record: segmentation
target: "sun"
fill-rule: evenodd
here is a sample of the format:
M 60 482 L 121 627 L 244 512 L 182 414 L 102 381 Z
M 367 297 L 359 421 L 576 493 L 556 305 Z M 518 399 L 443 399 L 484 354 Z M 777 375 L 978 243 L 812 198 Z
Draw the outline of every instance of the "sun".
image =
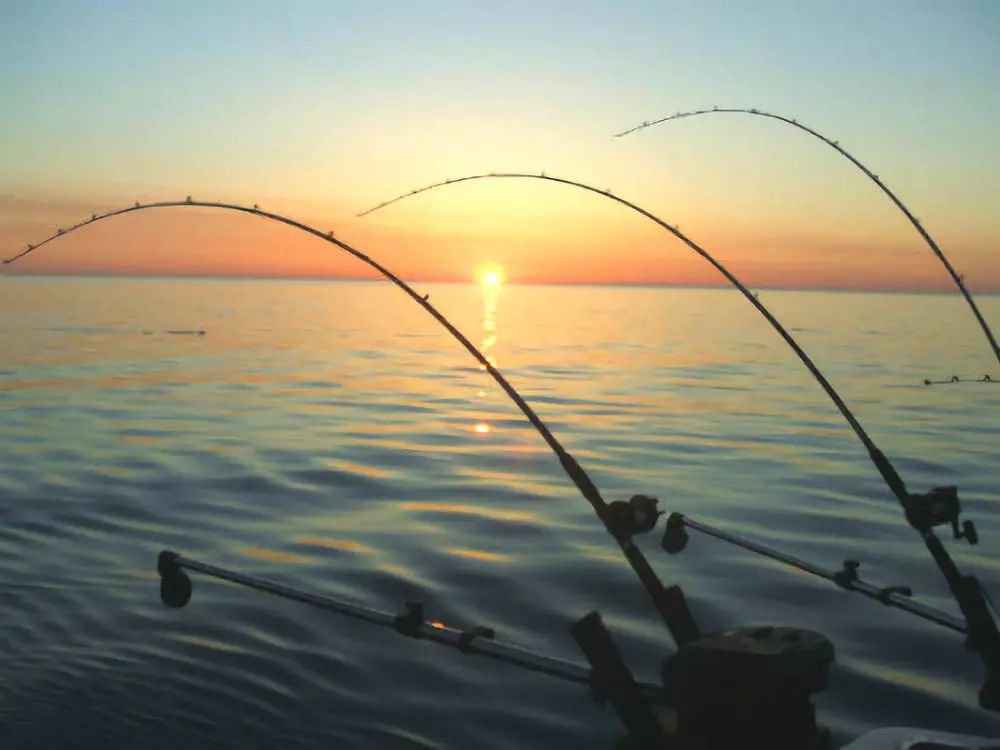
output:
M 502 286 L 504 279 L 504 272 L 502 268 L 494 263 L 480 267 L 477 271 L 477 277 L 480 284 L 485 287 L 491 287 L 496 288 Z

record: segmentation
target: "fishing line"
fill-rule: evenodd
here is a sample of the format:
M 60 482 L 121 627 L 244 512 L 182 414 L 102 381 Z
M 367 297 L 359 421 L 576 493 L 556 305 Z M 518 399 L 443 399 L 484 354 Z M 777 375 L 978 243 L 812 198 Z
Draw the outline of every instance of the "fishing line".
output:
M 260 209 L 255 203 L 253 207 L 214 201 L 196 201 L 189 196 L 183 201 L 168 201 L 139 204 L 101 214 L 94 214 L 88 219 L 67 228 L 60 228 L 57 233 L 3 261 L 4 265 L 11 264 L 49 243 L 74 231 L 112 217 L 149 209 L 190 206 L 223 209 L 254 215 L 293 227 L 333 244 L 365 263 L 399 288 L 436 320 L 472 355 L 517 406 L 556 455 L 565 473 L 592 507 L 620 548 L 651 598 L 661 617 L 676 641 L 681 642 L 690 638 L 693 627 L 688 627 L 689 614 L 679 587 L 665 588 L 639 548 L 633 542 L 631 536 L 613 525 L 609 507 L 616 509 L 620 503 L 607 504 L 588 474 L 562 445 L 532 408 L 491 362 L 429 300 L 427 295 L 420 295 L 408 284 L 374 259 L 337 238 L 333 232 L 325 232 L 290 218 Z
M 840 145 L 838 141 L 832 140 L 792 118 L 755 109 L 712 107 L 714 108 L 685 112 L 680 112 L 652 121 L 646 121 L 639 125 L 616 134 L 616 139 L 665 122 L 701 115 L 716 113 L 736 113 L 753 115 L 781 121 L 813 136 L 825 143 L 850 161 L 874 182 L 904 214 L 945 268 L 964 297 L 988 340 L 995 357 L 1000 363 L 1000 348 L 992 331 L 975 302 L 971 293 L 965 285 L 963 275 L 956 272 L 944 253 L 920 222 L 888 186 L 878 176 Z

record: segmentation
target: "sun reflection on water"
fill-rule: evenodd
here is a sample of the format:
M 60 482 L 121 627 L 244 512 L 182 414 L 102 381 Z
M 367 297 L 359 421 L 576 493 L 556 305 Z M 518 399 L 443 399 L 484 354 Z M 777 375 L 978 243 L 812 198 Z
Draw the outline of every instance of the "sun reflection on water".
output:
M 481 268 L 477 274 L 480 286 L 482 288 L 484 309 L 483 308 L 482 326 L 484 334 L 480 347 L 480 352 L 491 365 L 496 366 L 496 360 L 491 356 L 490 351 L 495 345 L 497 341 L 497 311 L 498 301 L 504 278 L 503 270 L 499 266 L 489 265 Z M 486 368 L 481 365 L 481 370 Z
M 497 364 L 495 357 L 490 353 L 498 341 L 497 328 L 497 313 L 498 301 L 504 278 L 504 273 L 501 267 L 491 264 L 479 268 L 477 272 L 477 278 L 483 294 L 483 311 L 482 322 L 483 336 L 479 349 L 484 358 L 494 368 Z M 489 434 L 494 430 L 489 423 L 479 422 L 474 425 L 473 431 L 478 434 Z M 481 399 L 485 398 L 485 389 L 478 389 L 477 398 Z M 480 363 L 480 369 L 486 371 L 486 365 Z

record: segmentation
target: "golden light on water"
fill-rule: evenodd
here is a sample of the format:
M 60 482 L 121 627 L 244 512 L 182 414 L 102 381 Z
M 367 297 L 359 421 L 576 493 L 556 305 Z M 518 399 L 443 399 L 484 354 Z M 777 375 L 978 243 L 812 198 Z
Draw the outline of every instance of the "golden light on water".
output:
M 475 273 L 482 289 L 484 307 L 483 311 L 482 324 L 484 335 L 480 347 L 480 351 L 489 363 L 495 366 L 497 362 L 489 353 L 497 341 L 497 325 L 496 318 L 499 295 L 505 277 L 503 268 L 497 264 L 490 263 L 479 267 Z M 479 369 L 486 370 L 485 366 L 481 364 Z
M 479 350 L 485 360 L 492 366 L 496 366 L 496 361 L 491 352 L 497 341 L 497 309 L 499 296 L 505 277 L 503 268 L 494 262 L 477 267 L 475 274 L 482 291 L 483 299 L 483 312 L 482 321 L 483 335 Z M 477 422 L 472 426 L 472 431 L 477 434 L 483 435 L 491 433 L 494 429 L 488 422 Z M 477 391 L 477 398 L 482 400 L 485 396 L 485 392 L 482 388 Z M 486 370 L 486 365 L 481 363 L 480 370 Z
M 504 562 L 510 560 L 509 556 L 480 550 L 457 548 L 449 548 L 445 552 L 458 556 L 478 560 L 497 562 Z

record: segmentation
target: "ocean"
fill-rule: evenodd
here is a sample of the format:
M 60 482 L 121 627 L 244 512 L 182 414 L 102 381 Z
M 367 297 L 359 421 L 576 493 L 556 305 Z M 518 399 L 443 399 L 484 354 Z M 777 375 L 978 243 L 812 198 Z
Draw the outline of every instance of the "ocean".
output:
M 191 604 L 171 610 L 159 602 L 156 558 L 161 549 L 371 607 L 400 612 L 405 601 L 422 601 L 429 618 L 462 627 L 487 624 L 506 642 L 583 663 L 566 627 L 593 609 L 599 610 L 637 676 L 653 682 L 673 644 L 621 554 L 538 435 L 471 357 L 410 299 L 385 283 L 257 280 L 6 277 L 0 281 L 0 740 L 2 748 L 612 748 L 618 720 L 581 688 L 195 574 Z M 675 510 L 832 568 L 853 557 L 871 582 L 910 585 L 920 601 L 956 612 L 942 579 L 845 421 L 783 342 L 739 294 L 721 289 L 507 286 L 417 284 L 505 373 L 592 477 L 608 501 L 646 493 Z M 760 297 L 810 352 L 914 492 L 953 483 L 982 540 L 974 548 L 941 532 L 959 563 L 1000 596 L 1000 384 L 923 385 L 923 381 L 1000 375 L 979 329 L 958 295 L 762 291 Z M 841 739 L 881 726 L 914 725 L 965 733 L 996 734 L 998 723 L 975 703 L 983 667 L 953 633 L 739 549 L 697 535 L 677 557 L 662 552 L 657 531 L 637 540 L 666 584 L 680 583 L 703 630 L 759 624 L 795 625 L 822 631 L 837 648 L 827 690 L 815 696 L 822 720 Z M 979 298 L 985 317 L 1000 326 L 1000 297 Z

